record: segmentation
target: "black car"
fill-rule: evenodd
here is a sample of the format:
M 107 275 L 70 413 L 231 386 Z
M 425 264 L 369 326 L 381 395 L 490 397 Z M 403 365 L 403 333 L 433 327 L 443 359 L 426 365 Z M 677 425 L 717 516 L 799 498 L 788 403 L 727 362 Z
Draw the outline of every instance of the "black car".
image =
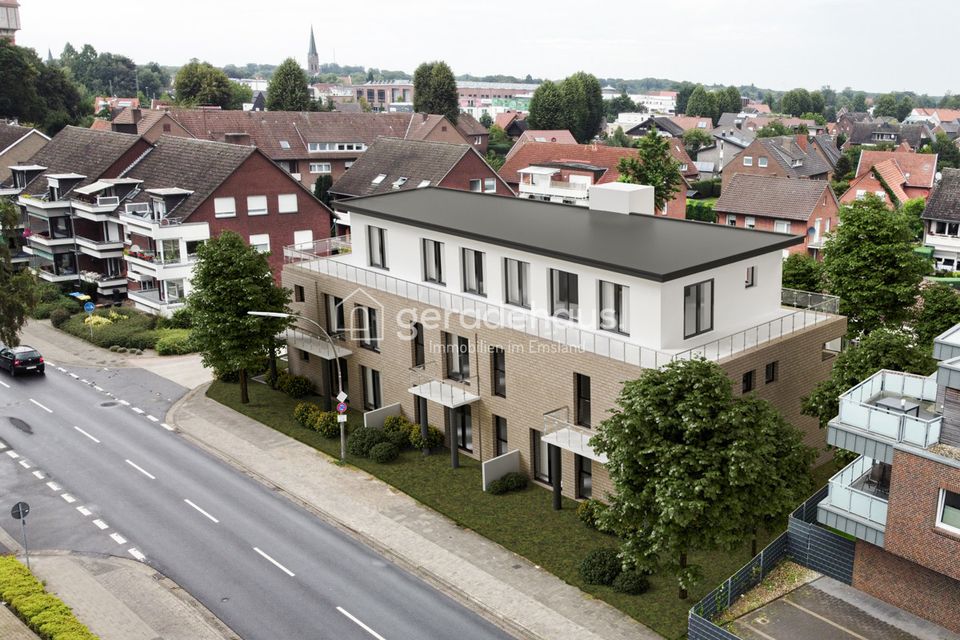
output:
M 12 377 L 22 373 L 38 373 L 42 375 L 45 373 L 44 359 L 38 351 L 31 347 L 26 345 L 14 347 L 3 347 L 0 351 L 0 367 L 9 371 Z

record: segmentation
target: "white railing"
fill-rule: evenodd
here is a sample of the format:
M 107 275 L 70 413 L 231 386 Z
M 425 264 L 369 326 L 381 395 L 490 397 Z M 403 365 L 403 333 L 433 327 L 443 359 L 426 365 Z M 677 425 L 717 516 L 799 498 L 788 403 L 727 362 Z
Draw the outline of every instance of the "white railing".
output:
M 505 307 L 424 284 L 400 279 L 381 271 L 355 266 L 342 261 L 325 259 L 351 253 L 350 237 L 336 237 L 284 247 L 284 263 L 366 287 L 473 318 L 491 325 L 516 330 L 537 338 L 558 343 L 572 351 L 586 351 L 640 368 L 659 368 L 674 360 L 702 358 L 717 361 L 735 354 L 784 337 L 792 333 L 835 317 L 832 313 L 813 308 L 800 310 L 779 318 L 674 354 L 642 346 L 616 337 L 606 332 L 583 329 L 575 323 L 554 317 L 544 317 L 516 307 Z M 810 293 L 812 305 L 834 307 L 837 298 Z M 791 296 L 798 307 L 803 301 L 801 296 Z
M 471 376 L 460 379 L 445 378 L 443 370 L 444 365 L 443 361 L 432 361 L 409 369 L 411 376 L 410 380 L 411 388 L 419 390 L 419 395 L 447 407 L 456 407 L 467 404 L 479 399 L 479 376 Z
M 839 399 L 839 422 L 897 442 L 902 442 L 925 448 L 939 442 L 942 415 L 927 419 L 902 413 L 898 411 L 870 404 L 874 400 L 881 397 L 913 398 L 920 403 L 937 401 L 937 384 L 935 375 L 928 377 L 885 370 L 881 370 L 872 376 L 841 395 Z
M 874 524 L 880 529 L 884 529 L 887 519 L 888 501 L 870 493 L 851 487 L 855 483 L 870 471 L 873 463 L 873 459 L 862 456 L 832 477 L 829 481 L 829 502 L 831 506 L 865 519 Z

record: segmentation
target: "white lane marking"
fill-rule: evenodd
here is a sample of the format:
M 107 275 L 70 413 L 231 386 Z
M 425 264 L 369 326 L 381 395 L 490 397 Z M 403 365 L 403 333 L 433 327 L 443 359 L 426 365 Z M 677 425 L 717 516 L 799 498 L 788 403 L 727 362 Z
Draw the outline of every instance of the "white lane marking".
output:
M 70 372 L 72 373 L 69 373 L 70 376 L 75 379 L 79 379 L 79 377 L 77 374 Z
M 39 479 L 43 479 L 46 477 L 43 472 L 39 470 L 35 470 L 33 473 L 34 476 Z
M 32 468 L 32 465 L 26 460 L 23 459 L 19 461 L 19 464 L 26 469 L 28 469 Z
M 132 407 L 132 409 L 135 413 L 139 414 L 143 414 L 145 413 L 144 410 L 141 409 L 136 407 Z
M 295 574 L 261 550 L 257 547 L 253 547 L 254 551 L 260 555 L 289 576 L 294 578 Z
M 46 487 L 47 486 L 53 491 L 59 491 L 63 488 L 58 484 L 55 482 L 51 481 L 46 483 Z
M 100 530 L 104 530 L 108 528 L 108 526 L 105 522 L 100 519 L 96 519 L 92 521 L 94 525 L 98 527 Z
M 57 369 L 58 371 L 66 373 L 66 369 L 58 366 Z
M 129 406 L 130 404 L 130 403 L 124 400 L 119 400 L 119 403 L 124 406 Z
M 378 640 L 386 640 L 381 635 L 377 633 L 357 618 L 344 609 L 338 605 L 337 609 L 339 612 L 348 618 Z
M 122 545 L 126 543 L 127 542 L 125 538 L 119 534 L 114 532 L 110 534 L 110 537 L 118 544 Z
M 135 463 L 128 459 L 124 460 L 131 466 L 152 480 L 157 478 L 151 474 L 141 467 Z
M 74 426 L 74 429 L 88 438 L 95 442 L 99 444 L 101 441 L 95 437 L 78 426 Z
M 79 506 L 75 509 L 82 515 L 86 517 L 91 516 L 92 512 L 84 506 Z
M 80 379 L 80 382 L 84 384 L 90 384 L 90 382 L 88 380 L 84 379 Z
M 7 446 L 5 443 L 1 442 L 0 443 L 0 450 L 3 450 L 7 448 Z
M 146 414 L 147 419 L 155 423 L 160 421 L 159 420 L 159 419 L 153 416 L 148 414 L 147 416 Z
M 103 388 L 99 387 L 101 386 L 94 385 L 94 389 L 98 391 L 99 392 L 103 392 Z
M 30 401 L 31 402 L 42 409 L 49 413 L 53 413 L 51 409 L 48 408 L 42 404 L 31 398 Z
M 45 361 L 46 364 L 52 367 L 55 367 L 56 365 L 54 363 L 47 361 Z
M 16 459 L 20 457 L 15 451 L 11 450 L 10 450 L 6 452 L 7 455 L 13 459 Z
M 10 388 L 10 384 L 9 386 L 7 383 L 0 381 L 0 385 L 1 385 L 6 388 Z
M 141 562 L 144 562 L 146 558 L 143 553 L 142 553 L 136 548 L 131 548 L 127 550 L 134 558 Z
M 188 499 L 184 499 L 184 502 L 215 523 L 219 523 L 219 520 L 194 503 Z
M 71 495 L 68 493 L 65 493 L 61 494 L 61 498 L 62 498 L 69 504 L 76 502 L 76 498 L 75 498 Z
M 174 431 L 174 427 L 171 426 L 166 423 L 161 423 L 161 426 L 165 429 L 169 431 Z

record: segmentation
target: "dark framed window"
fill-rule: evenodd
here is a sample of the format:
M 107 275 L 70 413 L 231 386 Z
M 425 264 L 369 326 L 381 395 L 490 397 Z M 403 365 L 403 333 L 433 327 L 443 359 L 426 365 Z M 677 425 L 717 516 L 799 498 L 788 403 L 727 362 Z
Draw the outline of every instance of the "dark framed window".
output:
M 472 413 L 470 405 L 465 405 L 455 409 L 450 413 L 453 420 L 453 432 L 457 441 L 457 446 L 461 449 L 472 452 L 473 451 L 472 430 Z
M 555 269 L 550 269 L 551 315 L 564 319 L 576 321 L 578 317 L 578 275 Z
M 361 306 L 357 305 L 354 310 L 357 320 L 359 335 L 359 342 L 362 347 L 375 351 L 379 351 L 379 334 L 377 313 L 376 309 Z
M 335 397 L 339 393 L 337 369 L 336 363 L 339 363 L 340 375 L 340 380 L 342 383 L 342 388 L 345 393 L 349 393 L 348 383 L 349 381 L 346 360 L 340 357 L 337 361 L 331 360 L 326 361 L 327 371 L 327 393 L 329 397 Z
M 309 355 L 310 355 L 307 351 L 300 349 L 299 351 L 300 359 L 301 361 L 308 362 L 310 359 Z
M 509 258 L 504 258 L 505 298 L 505 302 L 512 305 L 524 307 L 529 307 L 529 263 Z
M 386 229 L 374 226 L 367 226 L 368 238 L 368 243 L 369 265 L 375 267 L 387 269 L 386 250 Z
M 491 353 L 492 389 L 495 396 L 506 397 L 505 355 L 504 349 L 497 347 L 492 347 Z
M 464 248 L 461 253 L 461 257 L 463 280 L 463 292 L 472 293 L 478 295 L 486 295 L 484 276 L 484 253 L 476 250 Z
M 294 285 L 294 296 L 295 302 L 304 302 L 305 298 L 305 291 L 303 286 L 299 285 Z
M 411 329 L 413 335 L 412 340 L 412 358 L 414 367 L 425 365 L 425 349 L 424 332 L 422 324 L 416 322 L 412 324 Z
M 444 284 L 443 270 L 443 243 L 428 239 L 422 239 L 422 260 L 423 280 L 427 282 L 431 282 L 439 284 Z
M 713 330 L 713 311 L 714 305 L 713 286 L 714 282 L 712 279 L 684 287 L 684 339 L 689 338 Z
M 533 474 L 535 479 L 542 482 L 550 483 L 552 477 L 549 458 L 549 444 L 542 440 L 542 432 L 535 429 L 531 429 L 531 446 L 533 466 Z
M 591 384 L 590 377 L 576 372 L 575 377 L 575 404 L 574 408 L 575 416 L 575 424 L 589 428 L 591 427 Z
M 579 499 L 590 499 L 592 496 L 592 459 L 585 457 L 576 454 L 575 459 L 575 468 L 577 481 L 576 486 L 576 497 Z
M 755 370 L 751 370 L 744 373 L 742 377 L 742 383 L 741 387 L 742 393 L 747 393 L 751 391 L 755 388 Z
M 343 303 L 342 299 L 338 297 L 330 295 L 325 295 L 326 311 L 326 328 L 329 333 L 333 334 L 342 332 L 345 326 Z
M 629 335 L 629 287 L 600 280 L 599 287 L 600 314 L 599 323 L 601 329 Z
M 361 375 L 363 386 L 363 397 L 364 409 L 371 410 L 379 409 L 382 405 L 380 382 L 380 371 L 363 366 L 361 366 Z
M 507 423 L 506 419 L 500 416 L 494 415 L 493 419 L 496 447 L 496 455 L 499 456 L 505 454 L 508 450 L 508 438 Z
M 449 379 L 466 382 L 470 379 L 470 357 L 469 341 L 467 338 L 458 336 L 444 332 L 443 337 L 446 362 L 446 377 Z
M 779 366 L 778 361 L 774 361 L 769 363 L 765 366 L 765 383 L 769 384 L 777 381 L 779 376 Z
M 755 287 L 756 283 L 756 266 L 747 267 L 745 277 L 745 288 Z

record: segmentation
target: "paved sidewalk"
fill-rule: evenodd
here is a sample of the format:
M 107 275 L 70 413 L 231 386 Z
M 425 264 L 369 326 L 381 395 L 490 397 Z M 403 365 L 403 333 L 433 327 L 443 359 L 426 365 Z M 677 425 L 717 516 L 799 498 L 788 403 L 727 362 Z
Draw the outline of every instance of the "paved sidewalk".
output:
M 595 640 L 655 639 L 658 635 L 612 607 L 578 590 L 519 556 L 473 532 L 466 530 L 379 480 L 355 468 L 339 466 L 334 459 L 205 397 L 205 384 L 187 394 L 167 414 L 167 423 L 228 461 L 253 474 L 353 533 L 366 543 L 519 637 L 553 640 L 560 638 Z
M 38 638 L 17 616 L 4 606 L 0 606 L 0 637 L 4 640 L 38 640 Z

